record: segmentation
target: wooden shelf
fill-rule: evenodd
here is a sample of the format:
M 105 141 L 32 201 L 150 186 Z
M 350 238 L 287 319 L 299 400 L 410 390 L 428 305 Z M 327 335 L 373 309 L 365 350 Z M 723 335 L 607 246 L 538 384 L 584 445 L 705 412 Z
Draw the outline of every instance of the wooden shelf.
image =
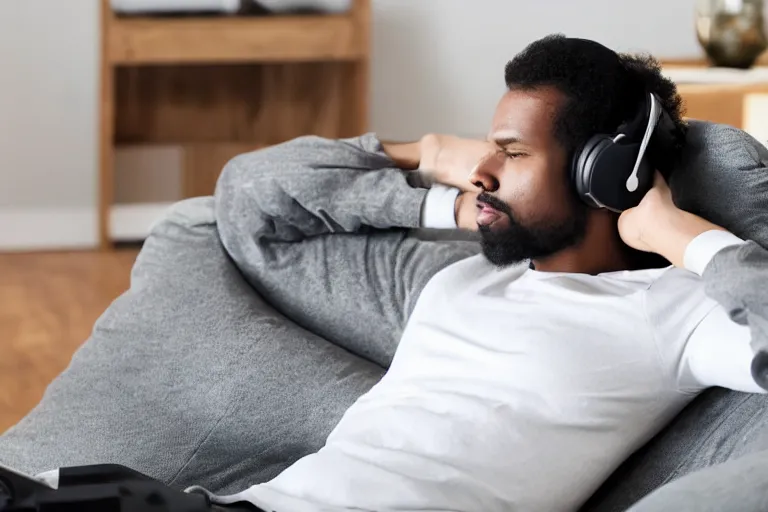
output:
M 101 61 L 100 137 L 99 235 L 101 248 L 110 249 L 115 238 L 139 236 L 163 207 L 135 205 L 115 207 L 115 147 L 124 144 L 174 144 L 182 148 L 181 188 L 184 196 L 210 195 L 223 166 L 234 155 L 308 134 L 344 139 L 368 131 L 371 0 L 353 0 L 351 10 L 344 14 L 277 16 L 116 17 L 108 0 L 101 0 Z
M 355 19 L 350 15 L 312 15 L 306 16 L 210 17 L 176 18 L 111 18 L 107 44 L 109 62 L 114 65 L 205 63 L 347 61 L 365 58 L 367 49 L 356 33 Z
M 768 94 L 768 68 L 765 67 L 765 55 L 758 60 L 758 65 L 750 70 L 736 70 L 710 67 L 705 60 L 662 60 L 662 70 L 665 75 L 676 83 L 679 94 L 682 98 L 687 117 L 730 125 L 749 131 L 754 125 L 752 110 L 753 97 Z

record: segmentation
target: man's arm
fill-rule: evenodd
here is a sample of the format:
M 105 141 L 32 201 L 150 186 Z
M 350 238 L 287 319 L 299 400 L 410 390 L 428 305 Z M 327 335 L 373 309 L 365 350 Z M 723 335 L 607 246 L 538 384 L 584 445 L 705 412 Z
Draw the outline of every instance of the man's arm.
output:
M 768 352 L 768 251 L 754 242 L 750 241 L 744 244 L 729 246 L 718 252 L 704 270 L 703 275 L 706 285 L 707 294 L 719 302 L 734 323 L 748 328 L 751 335 L 751 351 L 756 354 L 764 354 L 759 360 L 766 365 L 765 356 Z M 767 368 L 753 368 L 752 372 L 760 386 L 767 390 L 766 374 Z
M 715 293 L 706 289 L 707 296 L 717 301 L 718 306 L 711 309 L 695 328 L 686 344 L 682 359 L 683 368 L 679 375 L 688 377 L 691 381 L 685 388 L 701 388 L 717 386 L 745 392 L 764 392 L 752 376 L 751 367 L 754 356 L 750 343 L 754 338 L 751 333 L 751 323 L 743 321 L 736 322 L 725 299 L 719 292 L 733 293 L 735 290 L 739 301 L 750 286 L 728 279 L 724 279 L 715 272 Z M 684 253 L 684 267 L 700 276 L 705 276 L 706 288 L 712 287 L 712 274 L 707 270 L 714 259 L 746 245 L 741 239 L 726 231 L 716 229 L 703 232 L 688 243 Z M 737 263 L 733 262 L 726 265 L 726 269 L 742 271 L 743 267 Z M 768 266 L 768 252 L 763 251 L 764 265 Z M 759 279 L 758 274 L 750 273 L 752 277 Z
M 237 230 L 264 241 L 277 242 L 298 242 L 314 236 L 332 233 L 353 233 L 365 228 L 415 228 L 420 226 L 420 214 L 427 190 L 410 186 L 406 175 L 383 151 L 375 137 L 369 135 L 358 138 L 338 141 L 314 137 L 303 137 L 262 150 L 238 156 L 226 165 L 217 183 L 217 216 L 223 230 Z
M 387 155 L 397 168 L 404 170 L 415 170 L 419 168 L 421 161 L 421 142 L 412 142 L 406 143 L 385 141 L 381 141 L 381 145 L 383 152 Z
M 654 187 L 637 207 L 624 212 L 620 218 L 619 229 L 623 240 L 636 249 L 652 251 L 663 256 L 676 266 L 703 276 L 707 295 L 719 304 L 697 319 L 695 328 L 691 329 L 682 355 L 680 376 L 683 380 L 683 387 L 690 389 L 718 386 L 744 391 L 757 392 L 762 390 L 752 377 L 751 368 L 754 352 L 748 347 L 768 347 L 768 290 L 765 285 L 768 280 L 768 252 L 753 242 L 744 242 L 721 228 L 702 218 L 680 210 L 673 203 L 669 189 L 661 176 L 657 173 Z
M 427 242 L 408 237 L 408 227 L 455 227 L 454 202 L 444 188 L 429 190 L 410 185 L 418 175 L 403 171 L 398 164 L 412 169 L 416 162 L 415 145 L 383 145 L 371 134 L 354 139 L 338 140 L 307 137 L 237 157 L 226 166 L 217 184 L 216 205 L 218 228 L 224 246 L 250 283 L 278 309 L 302 326 L 386 367 L 390 361 L 407 319 L 422 288 L 437 271 L 478 251 L 476 243 L 455 241 Z

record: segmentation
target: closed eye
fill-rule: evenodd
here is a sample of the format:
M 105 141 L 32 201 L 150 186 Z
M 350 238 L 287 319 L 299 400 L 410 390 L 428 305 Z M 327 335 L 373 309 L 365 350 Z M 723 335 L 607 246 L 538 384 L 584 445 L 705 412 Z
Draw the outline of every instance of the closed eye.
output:
M 525 154 L 520 152 L 514 152 L 510 151 L 502 150 L 506 157 L 512 159 L 519 158 L 517 157 L 525 156 Z

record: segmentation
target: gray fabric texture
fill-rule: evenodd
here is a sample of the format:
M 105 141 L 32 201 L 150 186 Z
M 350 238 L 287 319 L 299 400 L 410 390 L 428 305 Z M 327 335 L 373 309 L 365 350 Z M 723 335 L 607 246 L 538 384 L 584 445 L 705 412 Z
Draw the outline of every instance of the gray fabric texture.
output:
M 345 410 L 380 378 L 384 370 L 289 322 L 255 294 L 223 250 L 216 231 L 213 197 L 179 202 L 152 231 L 133 269 L 130 290 L 115 301 L 97 322 L 90 338 L 76 353 L 67 369 L 49 386 L 40 404 L 22 422 L 0 437 L 0 463 L 32 474 L 59 467 L 99 463 L 121 463 L 179 488 L 199 483 L 218 493 L 238 492 L 255 482 L 270 479 L 299 457 L 318 450 Z
M 107 462 L 122 463 L 179 487 L 198 483 L 218 493 L 234 492 L 267 479 L 306 453 L 317 450 L 347 407 L 378 380 L 391 359 L 408 316 L 422 287 L 440 269 L 479 250 L 475 243 L 453 240 L 426 241 L 409 235 L 408 229 L 417 226 L 425 190 L 411 187 L 411 175 L 393 168 L 373 135 L 338 142 L 309 137 L 233 159 L 221 176 L 215 206 L 211 197 L 179 203 L 153 231 L 134 268 L 131 288 L 106 311 L 66 371 L 50 386 L 38 408 L 0 439 L 0 462 L 32 473 L 63 466 Z M 757 450 L 766 439 L 765 398 L 712 389 L 693 402 L 674 423 L 622 467 L 585 510 L 623 510 L 663 483 L 702 467 Z M 727 146 L 742 133 L 718 125 L 700 124 L 691 128 L 692 149 L 698 137 L 708 141 L 705 160 L 689 159 L 690 165 L 727 176 L 734 156 L 717 145 L 721 131 Z M 700 176 L 672 183 L 677 199 L 681 186 L 704 202 L 713 189 L 695 187 Z M 734 215 L 721 223 L 743 237 L 753 217 Z M 730 184 L 719 182 L 716 193 L 731 196 L 725 208 L 733 208 Z M 739 298 L 742 292 L 725 282 L 724 293 Z M 708 279 L 725 274 L 707 269 Z
M 409 235 L 409 229 L 418 227 L 426 189 L 412 187 L 408 179 L 410 173 L 399 170 L 384 153 L 377 138 L 369 134 L 359 138 L 336 141 L 313 137 L 304 137 L 260 151 L 239 156 L 226 166 L 219 180 L 216 195 L 216 211 L 221 239 L 228 252 L 249 282 L 275 307 L 300 325 L 367 359 L 387 368 L 390 363 L 409 315 L 421 290 L 435 273 L 452 263 L 475 254 L 480 250 L 476 243 L 459 240 L 426 240 Z
M 645 446 L 629 458 L 603 485 L 581 510 L 592 512 L 623 512 L 636 502 L 654 490 L 698 470 L 725 462 L 759 450 L 766 445 L 768 434 L 768 401 L 765 396 L 740 393 L 714 388 L 703 393 L 695 400 Z M 734 491 L 739 488 L 739 482 L 729 478 Z M 764 471 L 768 471 L 768 461 Z
M 762 512 L 768 509 L 768 452 L 761 452 L 726 462 L 718 466 L 707 468 L 692 474 L 672 484 L 663 487 L 633 507 L 630 512 Z
M 701 216 L 725 228 L 744 239 L 754 240 L 764 246 L 768 246 L 768 148 L 743 131 L 727 125 L 692 120 L 689 124 L 689 131 L 682 161 L 671 176 L 670 183 L 675 203 L 681 208 Z

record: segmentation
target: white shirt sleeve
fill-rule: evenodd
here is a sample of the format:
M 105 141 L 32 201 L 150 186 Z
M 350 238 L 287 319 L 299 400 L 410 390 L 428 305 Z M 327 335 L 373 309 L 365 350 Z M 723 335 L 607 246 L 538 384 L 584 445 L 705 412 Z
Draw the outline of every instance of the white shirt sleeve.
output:
M 702 233 L 691 241 L 686 248 L 684 255 L 684 264 L 685 268 L 701 276 L 709 262 L 711 261 L 715 254 L 726 247 L 745 243 L 743 240 L 729 232 L 720 230 L 712 230 Z
M 681 361 L 680 384 L 682 389 L 695 390 L 715 386 L 719 386 L 743 392 L 765 392 L 754 380 L 751 374 L 751 365 L 754 354 L 750 344 L 751 337 L 749 327 L 737 324 L 730 319 L 724 309 L 718 306 L 713 309 L 698 325 L 691 334 L 685 347 Z
M 685 345 L 680 362 L 679 377 L 679 384 L 682 389 L 693 390 L 714 386 L 719 386 L 746 392 L 766 392 L 754 382 L 751 373 L 751 363 L 754 354 L 750 346 L 751 337 L 749 327 L 734 323 L 721 306 L 715 305 L 693 329 Z M 687 269 L 701 276 L 706 267 L 717 252 L 726 247 L 744 243 L 741 239 L 726 231 L 713 230 L 701 234 L 688 244 L 684 256 L 684 264 Z
M 459 189 L 439 184 L 435 184 L 428 191 L 422 207 L 421 216 L 421 227 L 432 229 L 457 229 L 457 224 L 455 216 L 455 204 L 459 193 Z

